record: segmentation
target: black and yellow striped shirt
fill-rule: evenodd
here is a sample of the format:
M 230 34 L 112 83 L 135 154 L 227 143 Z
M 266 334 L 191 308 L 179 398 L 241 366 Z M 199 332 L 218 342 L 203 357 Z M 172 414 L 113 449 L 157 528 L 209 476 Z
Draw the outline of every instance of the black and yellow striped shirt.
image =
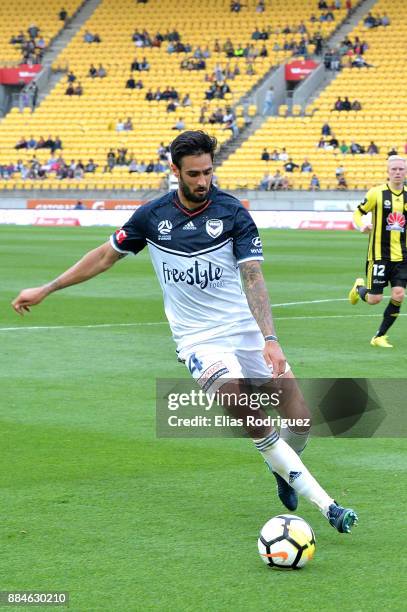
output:
M 373 188 L 368 191 L 364 200 L 355 211 L 355 220 L 358 224 L 358 217 L 371 212 L 373 229 L 370 234 L 367 259 L 371 261 L 378 260 L 401 261 L 407 261 L 406 221 L 407 211 L 407 190 L 405 186 L 400 193 L 393 192 L 387 183 Z

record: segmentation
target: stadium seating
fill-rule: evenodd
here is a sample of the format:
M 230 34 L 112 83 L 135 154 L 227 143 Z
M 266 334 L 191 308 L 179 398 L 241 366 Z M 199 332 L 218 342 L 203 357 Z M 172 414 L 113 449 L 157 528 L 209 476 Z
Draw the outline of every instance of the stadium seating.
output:
M 176 133 L 172 128 L 178 117 L 182 116 L 188 129 L 200 128 L 199 117 L 204 102 L 211 111 L 220 106 L 235 104 L 257 84 L 271 68 L 283 62 L 290 55 L 290 51 L 273 51 L 276 41 L 282 47 L 287 36 L 283 34 L 273 35 L 266 41 L 251 41 L 251 35 L 257 26 L 261 31 L 271 25 L 272 29 L 296 26 L 304 20 L 311 35 L 319 28 L 326 37 L 345 15 L 345 10 L 337 11 L 337 21 L 330 23 L 309 23 L 309 17 L 316 7 L 314 0 L 292 0 L 288 16 L 285 0 L 274 0 L 264 14 L 255 13 L 256 0 L 245 0 L 241 13 L 231 13 L 229 0 L 207 0 L 204 11 L 199 0 L 150 0 L 146 5 L 132 0 L 104 0 L 55 62 L 55 68 L 73 71 L 83 86 L 84 96 L 65 96 L 66 78 L 61 81 L 33 114 L 15 109 L 4 119 L 0 127 L 3 148 L 0 154 L 0 163 L 30 159 L 33 154 L 25 151 L 18 155 L 13 148 L 20 137 L 59 135 L 63 142 L 65 160 L 87 160 L 91 157 L 98 165 L 97 173 L 79 181 L 50 179 L 40 182 L 44 188 L 63 189 L 78 185 L 84 188 L 157 188 L 162 184 L 163 174 L 129 174 L 127 167 L 117 167 L 111 172 L 103 172 L 108 149 L 124 147 L 139 161 L 156 160 L 159 142 L 169 143 Z M 229 37 L 235 45 L 252 42 L 259 50 L 265 42 L 268 52 L 267 58 L 257 57 L 254 63 L 255 75 L 246 74 L 246 58 L 231 59 L 231 66 L 239 64 L 240 74 L 229 82 L 231 91 L 223 100 L 204 101 L 204 93 L 208 86 L 204 79 L 206 73 L 211 74 L 219 61 L 224 69 L 228 61 L 224 53 L 213 53 L 215 38 L 222 46 Z M 212 55 L 207 61 L 207 71 L 181 71 L 180 64 L 185 54 L 167 53 L 167 42 L 160 48 L 136 48 L 130 37 L 135 29 L 148 31 L 151 36 L 177 29 L 183 42 L 210 48 Z M 193 106 L 178 109 L 177 113 L 166 113 L 166 102 L 147 102 L 144 95 L 148 89 L 163 89 L 166 85 L 175 86 L 181 98 L 189 92 Z M 130 65 L 135 56 L 140 59 L 145 56 L 152 67 L 149 71 L 133 73 L 145 84 L 143 90 L 127 90 L 125 85 L 130 73 Z M 223 143 L 232 135 L 221 126 L 205 124 L 205 128 Z M 92 79 L 87 76 L 91 62 L 97 67 L 100 62 L 108 71 L 105 79 Z M 132 118 L 134 131 L 116 133 L 115 126 L 119 119 Z M 84 43 L 83 37 L 86 30 L 100 35 L 101 44 Z M 5 188 L 32 186 L 32 181 L 0 181 Z M 37 158 L 42 162 L 49 158 L 49 152 L 37 151 Z M 243 113 L 238 114 L 238 126 L 244 125 Z M 300 40 L 301 34 L 293 34 L 287 38 Z
M 279 161 L 260 162 L 262 149 L 266 146 L 269 151 L 286 147 L 288 153 L 299 166 L 307 157 L 320 180 L 322 189 L 338 187 L 335 170 L 340 164 L 344 167 L 348 188 L 365 189 L 375 183 L 386 180 L 385 165 L 388 151 L 394 147 L 402 155 L 407 141 L 407 134 L 402 127 L 407 117 L 407 110 L 404 102 L 407 92 L 407 84 L 403 72 L 407 21 L 402 0 L 379 0 L 372 9 L 375 16 L 387 13 L 391 21 L 390 26 L 370 29 L 364 28 L 362 20 L 348 36 L 353 40 L 357 36 L 370 46 L 363 56 L 372 67 L 366 68 L 348 68 L 346 56 L 344 60 L 345 67 L 306 110 L 306 116 L 285 116 L 288 108 L 280 107 L 278 117 L 271 117 L 216 171 L 221 187 L 232 189 L 242 187 L 257 188 L 266 170 L 273 174 L 278 169 L 284 173 L 283 163 Z M 327 121 L 340 144 L 344 140 L 348 145 L 353 141 L 365 147 L 373 140 L 379 148 L 379 155 L 344 155 L 315 147 L 321 137 L 321 127 Z M 361 111 L 337 112 L 332 110 L 338 96 L 348 96 L 351 101 L 358 99 L 363 107 Z M 309 189 L 311 174 L 296 172 L 287 175 L 292 188 Z
M 65 24 L 59 18 L 59 13 L 63 4 L 69 16 L 72 16 L 77 10 L 81 4 L 81 0 L 67 0 L 63 2 L 60 0 L 30 0 L 28 3 L 24 0 L 14 0 L 10 3 L 2 2 L 0 5 L 0 61 L 2 66 L 9 65 L 14 65 L 20 62 L 21 58 L 21 53 L 19 45 L 13 45 L 9 43 L 10 39 L 21 31 L 27 34 L 27 29 L 32 23 L 40 28 L 41 34 L 44 37 L 46 45 L 54 38 Z

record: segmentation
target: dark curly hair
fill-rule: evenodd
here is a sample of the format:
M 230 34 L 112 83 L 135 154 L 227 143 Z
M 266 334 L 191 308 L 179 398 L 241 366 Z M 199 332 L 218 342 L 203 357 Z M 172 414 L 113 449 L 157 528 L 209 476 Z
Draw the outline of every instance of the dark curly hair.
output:
M 170 146 L 170 151 L 173 164 L 178 168 L 181 169 L 182 157 L 190 155 L 195 155 L 210 154 L 212 161 L 213 161 L 215 152 L 217 145 L 217 139 L 200 130 L 186 130 L 174 139 Z

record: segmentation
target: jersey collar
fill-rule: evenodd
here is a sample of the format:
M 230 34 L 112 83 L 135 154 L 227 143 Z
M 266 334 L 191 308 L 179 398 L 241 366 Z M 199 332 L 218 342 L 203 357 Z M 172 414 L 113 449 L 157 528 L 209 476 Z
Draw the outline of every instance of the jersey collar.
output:
M 177 191 L 176 190 L 174 194 L 173 201 L 174 205 L 182 211 L 186 216 L 191 217 L 195 216 L 199 214 L 208 208 L 212 201 L 209 197 L 203 204 L 196 208 L 192 210 L 189 209 L 184 206 L 179 199 Z M 212 187 L 209 192 L 209 196 L 212 191 Z
M 404 185 L 401 191 L 399 192 L 401 193 L 394 192 L 391 188 L 389 184 L 387 184 L 387 186 L 390 192 L 394 195 L 399 197 L 402 193 L 403 195 L 404 189 Z

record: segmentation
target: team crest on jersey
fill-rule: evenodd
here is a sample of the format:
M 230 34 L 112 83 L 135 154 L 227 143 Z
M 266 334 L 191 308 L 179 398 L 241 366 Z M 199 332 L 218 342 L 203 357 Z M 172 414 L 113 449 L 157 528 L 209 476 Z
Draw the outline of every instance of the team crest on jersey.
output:
M 206 230 L 210 237 L 214 238 L 214 239 L 220 236 L 223 230 L 223 223 L 221 220 L 217 219 L 211 219 L 206 222 Z
M 159 236 L 158 237 L 159 240 L 171 240 L 171 238 L 170 234 L 173 226 L 172 225 L 171 221 L 167 220 L 163 220 L 159 222 L 158 227 Z
M 124 229 L 120 229 L 115 232 L 117 242 L 119 245 L 127 238 L 127 234 Z
M 383 204 L 384 204 L 384 208 L 391 208 L 392 206 L 391 201 L 389 200 L 385 200 Z
M 402 213 L 398 212 L 394 212 L 389 214 L 386 220 L 387 224 L 386 226 L 386 230 L 390 230 L 395 231 L 404 232 L 404 227 L 406 222 L 405 217 Z

